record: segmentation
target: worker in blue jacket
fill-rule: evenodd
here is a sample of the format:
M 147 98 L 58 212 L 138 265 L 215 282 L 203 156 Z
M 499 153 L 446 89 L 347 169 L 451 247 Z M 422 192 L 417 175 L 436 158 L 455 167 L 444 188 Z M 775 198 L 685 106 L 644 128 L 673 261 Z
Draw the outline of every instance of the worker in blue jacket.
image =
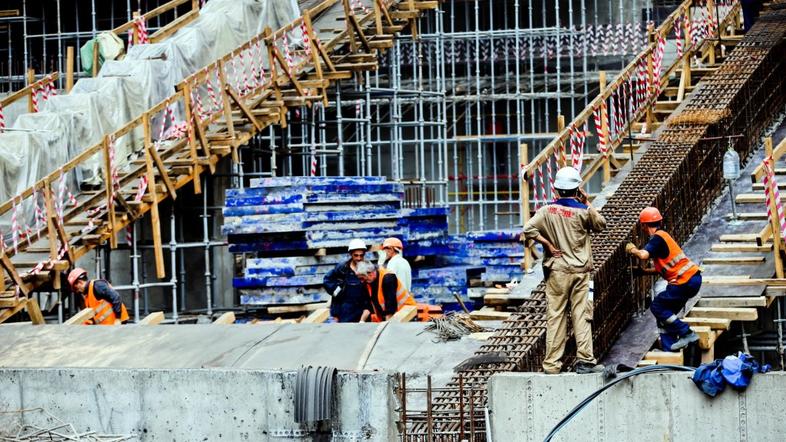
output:
M 330 314 L 334 317 L 340 322 L 365 322 L 368 318 L 371 310 L 370 299 L 365 284 L 361 282 L 355 272 L 357 264 L 364 261 L 367 247 L 364 241 L 359 239 L 352 239 L 347 246 L 350 257 L 347 261 L 340 263 L 324 276 L 323 286 L 331 298 Z

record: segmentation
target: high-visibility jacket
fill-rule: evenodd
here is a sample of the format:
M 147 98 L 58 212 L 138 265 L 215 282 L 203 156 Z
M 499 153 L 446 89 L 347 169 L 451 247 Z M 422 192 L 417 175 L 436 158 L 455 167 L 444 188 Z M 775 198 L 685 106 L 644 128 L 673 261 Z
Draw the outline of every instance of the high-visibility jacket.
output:
M 381 268 L 378 270 L 377 287 L 377 297 L 378 305 L 383 311 L 378 313 L 374 304 L 372 301 L 372 307 L 371 322 L 381 322 L 384 320 L 385 314 L 384 310 L 386 305 L 383 290 L 383 280 L 386 274 L 395 274 L 392 272 Z M 416 302 L 409 292 L 404 286 L 401 281 L 397 279 L 397 288 L 396 293 L 397 307 L 397 311 L 401 310 L 404 305 L 416 305 Z M 369 295 L 373 296 L 372 288 L 370 284 L 367 284 Z
M 116 319 L 117 319 L 112 307 L 111 303 L 104 300 L 97 299 L 94 294 L 94 281 L 90 281 L 88 284 L 87 294 L 84 298 L 85 304 L 85 308 L 92 308 L 95 312 L 93 318 L 84 322 L 85 325 L 114 325 Z M 125 305 L 121 304 L 121 321 L 127 321 L 129 318 Z
M 678 285 L 684 284 L 699 271 L 699 267 L 688 258 L 680 247 L 668 233 L 659 230 L 654 233 L 662 239 L 667 245 L 669 253 L 666 258 L 659 258 L 653 257 L 653 263 L 655 268 L 668 283 Z

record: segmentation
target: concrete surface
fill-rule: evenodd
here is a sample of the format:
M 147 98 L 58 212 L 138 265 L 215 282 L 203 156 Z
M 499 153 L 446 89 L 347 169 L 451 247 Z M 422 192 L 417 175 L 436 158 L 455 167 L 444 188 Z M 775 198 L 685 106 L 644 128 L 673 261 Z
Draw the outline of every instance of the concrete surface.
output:
M 294 424 L 294 401 L 296 372 L 262 371 L 228 369 L 87 369 L 83 368 L 39 369 L 3 369 L 0 375 L 0 436 L 14 427 L 24 415 L 13 411 L 40 407 L 83 432 L 92 430 L 100 433 L 135 434 L 142 441 L 256 441 L 289 440 L 301 441 L 356 440 L 395 441 L 397 434 L 395 424 L 396 397 L 394 392 L 395 380 L 391 375 L 380 373 L 338 373 L 333 405 L 333 420 L 317 424 Z
M 560 431 L 553 441 L 639 441 L 657 441 L 692 442 L 702 440 L 727 441 L 782 441 L 786 432 L 786 421 L 782 417 L 782 405 L 786 392 L 786 373 L 781 372 L 756 375 L 748 389 L 742 394 L 728 388 L 714 399 L 703 394 L 690 379 L 691 373 L 669 372 L 671 373 L 641 375 L 616 385 L 599 396 Z M 493 376 L 490 383 L 489 404 L 491 411 L 493 441 L 541 441 L 556 423 L 564 417 L 575 405 L 604 384 L 601 375 L 549 375 L 526 373 L 506 373 Z

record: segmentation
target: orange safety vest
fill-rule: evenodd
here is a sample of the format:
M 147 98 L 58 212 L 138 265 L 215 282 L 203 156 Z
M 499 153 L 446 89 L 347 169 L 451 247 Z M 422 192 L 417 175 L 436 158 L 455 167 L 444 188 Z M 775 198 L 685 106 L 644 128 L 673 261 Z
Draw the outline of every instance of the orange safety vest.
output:
M 654 233 L 664 240 L 668 248 L 669 253 L 667 257 L 662 259 L 653 257 L 653 263 L 656 269 L 669 284 L 680 285 L 685 283 L 699 271 L 699 267 L 688 258 L 680 247 L 668 233 L 659 230 Z
M 397 311 L 401 310 L 404 305 L 416 305 L 415 300 L 401 282 L 401 281 L 397 279 L 397 289 L 396 293 L 397 305 Z M 393 272 L 381 268 L 378 270 L 377 289 L 377 298 L 380 308 L 384 309 L 385 303 L 384 295 L 382 285 L 384 277 L 387 273 L 394 274 Z M 382 322 L 384 319 L 384 314 L 377 315 L 376 313 L 371 313 L 371 322 Z M 370 297 L 374 295 L 370 284 L 367 284 Z M 372 302 L 372 310 L 374 308 Z
M 116 318 L 112 308 L 112 304 L 104 300 L 99 300 L 95 297 L 93 288 L 94 284 L 94 281 L 89 281 L 88 286 L 87 295 L 83 298 L 85 302 L 85 308 L 91 308 L 95 311 L 95 315 L 90 319 L 84 322 L 85 325 L 114 325 Z M 129 318 L 125 305 L 121 305 L 121 321 L 127 321 Z

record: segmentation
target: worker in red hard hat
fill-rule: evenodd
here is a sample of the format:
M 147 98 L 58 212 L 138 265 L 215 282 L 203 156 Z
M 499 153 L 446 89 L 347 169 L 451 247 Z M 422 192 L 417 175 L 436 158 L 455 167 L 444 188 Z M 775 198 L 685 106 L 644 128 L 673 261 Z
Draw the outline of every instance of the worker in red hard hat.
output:
M 389 271 L 394 273 L 407 291 L 411 291 L 411 287 L 412 273 L 410 264 L 403 256 L 403 242 L 397 238 L 392 237 L 384 240 L 382 246 L 385 256 L 383 267 Z
M 120 296 L 107 281 L 101 280 L 89 280 L 87 271 L 81 268 L 74 268 L 69 274 L 67 279 L 72 291 L 76 294 L 81 295 L 83 308 L 92 308 L 95 312 L 93 318 L 84 322 L 85 325 L 113 325 L 123 323 L 129 320 L 129 316 Z
M 546 313 L 546 350 L 543 365 L 544 373 L 557 375 L 562 369 L 562 357 L 566 346 L 568 315 L 571 319 L 577 348 L 575 370 L 579 374 L 598 372 L 603 370 L 594 357 L 592 335 L 592 301 L 588 298 L 591 273 L 593 269 L 590 233 L 602 231 L 606 226 L 605 218 L 589 203 L 586 193 L 581 189 L 582 178 L 578 170 L 571 167 L 563 167 L 556 173 L 554 186 L 559 196 L 556 200 L 539 208 L 533 217 L 524 226 L 523 237 L 527 240 L 533 240 L 542 244 L 545 252 L 542 263 L 544 275 L 547 306 Z
M 699 339 L 698 335 L 684 322 L 676 316 L 689 300 L 698 293 L 702 283 L 700 268 L 688 258 L 678 244 L 668 233 L 661 229 L 663 217 L 656 207 L 646 207 L 640 214 L 639 220 L 642 230 L 650 238 L 642 250 L 631 243 L 626 244 L 626 252 L 644 261 L 652 260 L 655 269 L 644 270 L 648 273 L 658 273 L 668 282 L 667 289 L 657 294 L 650 308 L 660 327 L 661 345 L 665 351 L 675 351 L 685 347 Z

